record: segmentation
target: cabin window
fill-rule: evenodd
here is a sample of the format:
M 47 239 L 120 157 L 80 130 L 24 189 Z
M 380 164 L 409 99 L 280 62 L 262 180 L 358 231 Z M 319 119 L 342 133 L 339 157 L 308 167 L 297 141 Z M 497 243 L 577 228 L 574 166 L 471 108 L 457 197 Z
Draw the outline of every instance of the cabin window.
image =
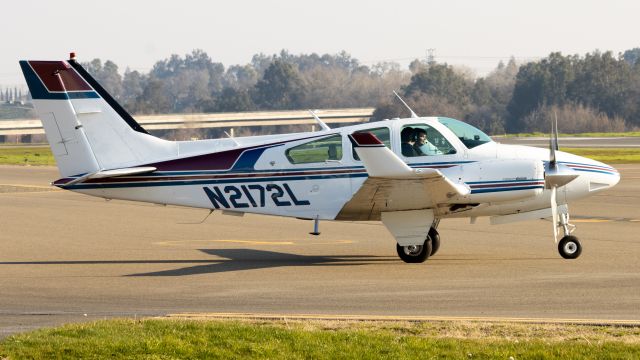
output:
M 333 161 L 338 161 L 342 159 L 342 136 L 338 134 L 313 141 L 291 148 L 286 151 L 286 156 L 291 163 L 294 164 L 315 163 Z
M 456 150 L 443 135 L 431 126 L 424 124 L 411 124 L 403 127 L 401 131 L 401 151 L 403 156 L 408 157 L 427 156 L 451 154 L 455 154 Z
M 455 119 L 441 117 L 437 120 L 451 130 L 461 141 L 469 150 L 475 147 L 492 141 L 490 137 L 480 130 L 471 125 Z
M 384 128 L 379 128 L 363 130 L 354 133 L 367 133 L 367 132 L 371 133 L 375 136 L 381 141 L 382 141 L 387 148 L 391 148 L 390 133 L 389 129 L 386 127 L 382 127 Z M 352 148 L 352 153 L 354 159 L 359 161 L 360 159 L 355 150 L 355 148 Z

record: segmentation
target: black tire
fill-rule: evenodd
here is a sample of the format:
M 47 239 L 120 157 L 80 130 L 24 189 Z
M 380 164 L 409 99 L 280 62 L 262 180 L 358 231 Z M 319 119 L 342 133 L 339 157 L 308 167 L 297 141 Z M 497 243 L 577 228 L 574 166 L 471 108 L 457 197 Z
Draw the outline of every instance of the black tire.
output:
M 582 250 L 581 245 L 576 236 L 567 235 L 563 237 L 558 244 L 558 250 L 561 256 L 566 259 L 575 259 L 579 257 Z
M 439 249 L 440 245 L 440 237 L 438 232 L 435 228 L 431 227 L 429 231 L 428 236 L 431 240 L 432 248 L 430 255 L 429 254 L 430 257 L 435 255 Z
M 421 263 L 427 260 L 432 251 L 432 245 L 431 241 L 428 237 L 422 245 L 410 246 L 401 246 L 397 243 L 397 252 L 399 256 L 404 262 L 409 263 Z

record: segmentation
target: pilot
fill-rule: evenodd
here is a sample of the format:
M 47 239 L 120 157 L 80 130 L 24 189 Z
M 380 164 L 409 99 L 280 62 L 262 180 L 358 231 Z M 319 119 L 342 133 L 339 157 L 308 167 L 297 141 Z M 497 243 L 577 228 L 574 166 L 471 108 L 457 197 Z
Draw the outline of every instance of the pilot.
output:
M 418 155 L 414 146 L 415 142 L 413 136 L 415 130 L 411 127 L 405 127 L 401 132 L 401 147 L 402 155 L 406 157 L 414 157 Z
M 443 154 L 437 147 L 430 143 L 427 139 L 427 134 L 425 129 L 419 128 L 414 129 L 414 134 L 415 142 L 413 146 L 419 155 L 432 155 Z

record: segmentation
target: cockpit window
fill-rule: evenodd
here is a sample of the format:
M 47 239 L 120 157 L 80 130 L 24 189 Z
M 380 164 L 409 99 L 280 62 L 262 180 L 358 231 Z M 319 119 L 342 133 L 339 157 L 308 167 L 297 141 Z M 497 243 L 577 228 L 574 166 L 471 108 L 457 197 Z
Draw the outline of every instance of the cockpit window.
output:
M 427 124 L 411 124 L 403 127 L 401 131 L 401 149 L 402 155 L 406 157 L 427 156 L 434 155 L 455 154 L 456 150 L 442 134 Z
M 452 131 L 462 142 L 468 149 L 470 149 L 478 146 L 492 141 L 492 139 L 487 135 L 480 130 L 471 125 L 468 124 L 461 121 L 449 118 L 439 117 L 438 120 L 440 123 L 444 125 Z

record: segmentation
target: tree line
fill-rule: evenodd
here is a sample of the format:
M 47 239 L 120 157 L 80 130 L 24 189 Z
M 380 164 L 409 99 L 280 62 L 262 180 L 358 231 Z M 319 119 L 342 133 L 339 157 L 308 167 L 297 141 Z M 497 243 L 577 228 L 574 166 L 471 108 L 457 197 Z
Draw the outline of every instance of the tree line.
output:
M 98 58 L 84 65 L 107 90 L 131 112 L 141 114 L 167 113 L 224 112 L 318 108 L 372 107 L 389 94 L 391 89 L 398 88 L 408 81 L 409 77 L 397 64 L 383 63 L 370 67 L 365 66 L 345 52 L 334 55 L 303 54 L 294 56 L 285 51 L 271 56 L 260 54 L 254 55 L 250 63 L 245 65 L 235 65 L 225 68 L 220 62 L 215 62 L 204 51 L 195 50 L 183 57 L 176 55 L 157 62 L 147 74 L 126 70 L 123 76 L 119 75 L 117 65 L 110 61 L 103 63 Z
M 560 130 L 567 132 L 620 132 L 640 127 L 640 47 L 615 56 L 610 52 L 594 51 L 583 56 L 554 53 L 539 61 L 526 63 L 518 66 L 513 59 L 506 64 L 500 63 L 496 69 L 485 77 L 474 78 L 446 64 L 413 64 L 416 69 L 408 84 L 402 87 L 402 93 L 417 113 L 455 117 L 471 123 L 492 134 L 539 131 L 548 132 L 552 118 L 558 117 Z M 373 118 L 378 119 L 408 114 L 398 103 L 388 100 L 376 108 Z
M 376 107 L 372 121 L 410 115 L 391 93 L 396 89 L 417 114 L 427 116 L 447 116 L 467 121 L 492 134 L 538 131 L 548 132 L 550 121 L 555 115 L 559 118 L 560 130 L 565 132 L 624 131 L 640 127 L 640 47 L 615 56 L 610 52 L 595 51 L 581 56 L 553 53 L 538 61 L 519 64 L 513 59 L 499 65 L 487 76 L 477 77 L 470 71 L 442 63 L 414 60 L 407 71 L 395 63 L 383 62 L 367 67 L 345 52 L 337 54 L 291 54 L 284 50 L 276 55 L 255 54 L 249 64 L 225 67 L 222 63 L 216 62 L 203 50 L 195 50 L 184 56 L 174 55 L 159 61 L 146 73 L 126 69 L 122 76 L 116 63 L 97 59 L 83 64 L 112 95 L 134 114 L 218 112 L 357 107 Z

